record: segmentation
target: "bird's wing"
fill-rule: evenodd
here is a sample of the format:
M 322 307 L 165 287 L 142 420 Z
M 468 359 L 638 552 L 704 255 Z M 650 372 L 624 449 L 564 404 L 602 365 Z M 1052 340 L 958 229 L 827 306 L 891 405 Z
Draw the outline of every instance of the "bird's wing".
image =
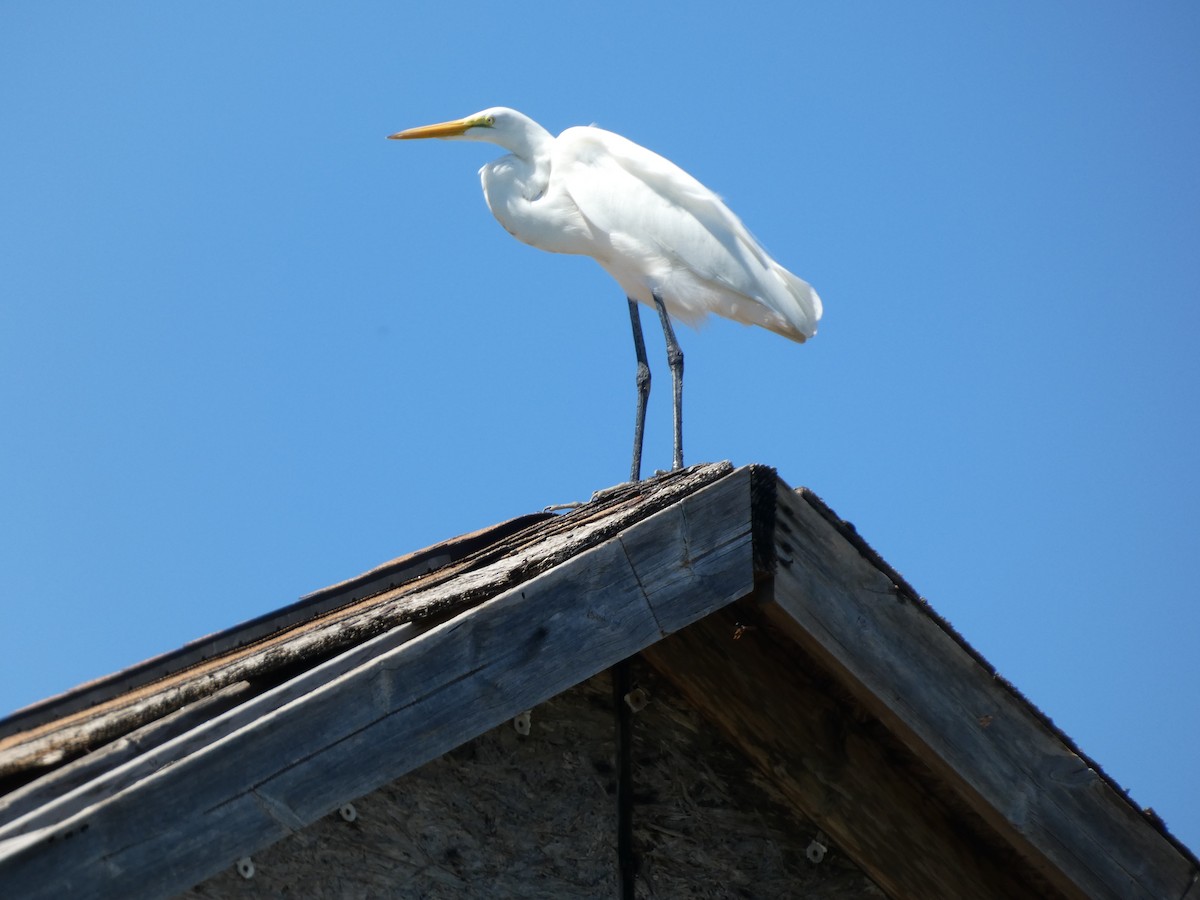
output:
M 717 195 L 665 158 L 618 135 L 593 127 L 568 128 L 555 142 L 551 167 L 553 179 L 568 193 L 598 240 L 610 244 L 611 257 L 606 261 L 598 251 L 597 258 L 631 291 L 635 280 L 647 287 L 637 293 L 642 300 L 657 281 L 673 313 L 686 320 L 697 320 L 710 311 L 740 321 L 762 325 L 799 340 L 813 332 L 819 311 L 798 309 L 791 281 L 808 286 L 777 265 Z
M 616 134 L 592 127 L 569 128 L 556 142 L 552 169 L 585 217 L 601 231 L 612 236 L 636 238 L 653 237 L 663 251 L 699 273 L 715 279 L 728 278 L 731 261 L 741 268 L 763 269 L 771 261 L 737 217 L 726 206 L 717 195 L 671 161 Z

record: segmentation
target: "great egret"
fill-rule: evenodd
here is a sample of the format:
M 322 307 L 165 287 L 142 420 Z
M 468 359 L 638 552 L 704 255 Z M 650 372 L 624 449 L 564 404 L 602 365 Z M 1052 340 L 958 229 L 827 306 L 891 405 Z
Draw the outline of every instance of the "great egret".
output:
M 719 197 L 667 159 L 616 134 L 594 127 L 569 127 L 556 138 L 530 118 L 510 108 L 494 107 L 461 119 L 404 130 L 388 136 L 393 139 L 439 138 L 493 143 L 511 152 L 480 168 L 482 186 L 489 209 L 506 230 L 521 241 L 547 251 L 591 256 L 620 284 L 628 299 L 637 363 L 637 403 L 631 479 L 639 480 L 645 416 L 650 380 L 637 302 L 656 308 L 662 325 L 673 382 L 674 469 L 682 468 L 682 355 L 669 317 L 696 325 L 709 311 L 738 322 L 761 326 L 800 343 L 815 335 L 823 304 L 810 285 L 773 261 Z

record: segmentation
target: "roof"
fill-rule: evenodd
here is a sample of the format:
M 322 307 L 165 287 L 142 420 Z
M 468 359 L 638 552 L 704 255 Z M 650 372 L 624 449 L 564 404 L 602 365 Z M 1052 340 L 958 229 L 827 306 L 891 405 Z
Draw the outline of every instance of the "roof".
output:
M 769 468 L 719 462 L 605 490 L 566 515 L 535 514 L 413 553 L 272 613 L 16 713 L 0 725 L 0 881 L 21 896 L 169 896 L 603 670 L 639 653 L 892 897 L 1012 896 L 1181 897 L 1196 889 L 1198 861 L 943 621 L 915 591 L 813 493 L 788 487 Z

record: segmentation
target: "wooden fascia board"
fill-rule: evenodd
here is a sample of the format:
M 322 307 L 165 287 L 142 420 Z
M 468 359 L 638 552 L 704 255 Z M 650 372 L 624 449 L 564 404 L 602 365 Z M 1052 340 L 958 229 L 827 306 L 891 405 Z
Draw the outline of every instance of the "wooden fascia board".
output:
M 478 531 L 458 536 L 380 565 L 356 577 L 311 593 L 284 607 L 191 642 L 181 647 L 16 711 L 0 720 L 0 740 L 99 704 L 300 623 L 358 600 L 393 589 L 551 517 L 551 513 L 537 513 L 518 517 Z
M 220 704 L 229 692 L 238 693 L 240 683 L 232 685 L 101 748 L 5 796 L 0 806 L 0 868 L 6 843 L 12 838 L 15 847 L 22 837 L 51 828 L 94 806 L 103 798 L 116 795 L 162 769 L 171 766 L 255 722 L 275 710 L 305 696 L 346 673 L 422 634 L 426 630 L 413 623 L 405 623 L 267 691 L 240 700 L 229 712 L 205 715 L 213 702 Z M 170 728 L 176 716 L 193 722 L 180 735 L 139 748 L 144 730 L 152 733 L 160 728 Z
M 1022 868 L 969 838 L 957 813 L 932 799 L 880 724 L 847 699 L 834 678 L 789 640 L 776 634 L 769 617 L 771 586 L 764 583 L 755 599 L 718 612 L 643 650 L 642 657 L 666 678 L 814 825 L 813 838 L 823 831 L 825 843 L 846 854 L 894 900 L 1005 900 L 1025 896 L 1054 897 L 1033 887 Z
M 0 880 L 15 897 L 168 897 L 315 820 L 347 800 L 361 796 L 753 590 L 754 562 L 751 470 L 743 468 L 628 527 L 602 543 L 417 636 L 347 669 L 337 658 L 303 675 L 305 689 L 280 706 L 278 693 L 298 690 L 290 681 L 172 741 L 82 789 L 94 801 L 60 820 L 0 842 Z
M 431 551 L 472 541 L 473 536 L 453 539 L 317 593 L 323 614 L 245 643 L 238 639 L 225 649 L 147 683 L 139 683 L 103 702 L 50 719 L 21 732 L 0 736 L 0 777 L 19 777 L 22 773 L 53 768 L 239 681 L 263 682 L 281 669 L 308 666 L 408 621 L 441 618 L 492 597 L 516 583 L 548 569 L 731 473 L 734 468 L 726 462 L 699 465 L 634 484 L 627 483 L 600 492 L 588 503 L 564 516 L 550 518 L 461 556 L 452 551 L 447 564 L 425 573 Z M 89 691 L 86 687 L 67 695 L 68 707 Z M 377 594 L 375 589 L 398 580 L 403 582 Z M 4 802 L 0 798 L 0 821 L 4 820 Z M 260 619 L 274 622 L 275 613 Z M 49 713 L 44 703 L 38 715 Z M 453 581 L 455 590 L 442 589 Z
M 777 618 L 795 642 L 832 672 L 846 689 L 942 780 L 1026 862 L 1065 895 L 1096 898 L 1181 897 L 1197 877 L 1195 865 L 1056 733 L 1030 705 L 1002 682 L 915 597 L 898 585 L 892 575 L 871 562 L 804 497 L 780 482 L 775 533 L 777 562 L 772 599 L 787 615 Z

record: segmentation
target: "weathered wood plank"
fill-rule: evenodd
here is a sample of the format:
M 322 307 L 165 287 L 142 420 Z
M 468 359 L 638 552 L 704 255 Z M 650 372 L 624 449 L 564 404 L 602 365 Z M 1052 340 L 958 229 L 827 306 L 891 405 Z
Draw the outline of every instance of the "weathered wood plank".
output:
M 670 681 L 763 772 L 767 779 L 846 852 L 893 898 L 1001 900 L 1018 897 L 1054 898 L 1054 892 L 1024 878 L 1019 869 L 972 837 L 960 818 L 930 794 L 880 726 L 844 699 L 837 684 L 791 644 L 774 639 L 762 616 L 762 604 L 742 604 L 722 610 L 643 651 L 642 657 Z
M 190 642 L 182 647 L 157 656 L 16 711 L 0 720 L 0 740 L 89 708 L 279 631 L 356 601 L 393 589 L 508 538 L 527 528 L 552 516 L 548 513 L 535 513 L 522 516 L 470 533 L 458 536 L 389 561 L 353 578 L 311 593 L 286 606 Z
M 653 608 L 663 634 L 669 634 L 747 592 L 744 568 L 739 564 L 731 565 L 726 556 L 744 554 L 752 539 L 751 488 L 752 469 L 747 466 L 683 501 L 652 516 L 654 527 L 635 529 L 619 538 Z
M 645 647 L 666 633 L 706 614 L 713 604 L 724 605 L 754 589 L 749 519 L 705 519 L 694 513 L 695 526 L 687 529 L 688 540 L 673 543 L 674 551 L 645 556 L 642 547 L 663 547 L 662 534 L 678 534 L 679 519 L 707 507 L 710 492 L 719 495 L 719 503 L 737 505 L 730 495 L 748 492 L 748 478 L 738 472 L 633 527 L 594 552 L 561 565 L 550 579 L 534 581 L 520 593 L 530 613 L 514 613 L 511 622 L 524 624 L 510 629 L 463 619 L 451 653 L 442 644 L 421 647 L 431 654 L 427 662 L 405 661 L 423 674 L 420 683 L 386 682 L 387 706 L 401 709 L 372 734 L 353 734 L 306 765 L 282 773 L 257 791 L 281 804 L 288 797 L 301 818 L 314 817 L 337 805 L 340 797 L 365 794 L 373 784 L 354 782 L 355 772 L 344 773 L 348 781 L 332 792 L 326 784 L 331 766 L 351 765 L 379 743 L 408 742 L 410 749 L 430 758 L 464 740 L 456 736 L 437 744 L 437 752 L 426 752 L 408 736 L 417 733 L 479 733 Z M 472 672 L 470 680 L 454 681 L 457 675 L 439 676 L 440 666 Z
M 420 577 L 413 577 L 394 589 L 330 609 L 329 596 L 322 596 L 323 614 L 270 636 L 258 636 L 244 647 L 227 635 L 234 648 L 97 705 L 0 739 L 0 777 L 25 770 L 57 765 L 235 682 L 259 678 L 271 672 L 328 656 L 410 620 L 444 616 L 494 596 L 514 583 L 544 571 L 731 473 L 733 467 L 726 462 L 698 465 L 653 479 L 608 489 L 580 509 L 527 528 Z M 373 572 L 344 584 L 354 597 L 366 586 L 380 583 Z M 448 595 L 439 588 L 453 579 L 464 588 Z
M 774 599 L 796 625 L 779 616 L 777 621 L 802 648 L 836 673 L 863 706 L 873 712 L 1026 861 L 1065 894 L 1097 898 L 1180 897 L 1196 874 L 1190 862 L 1122 796 L 1065 743 L 1031 707 L 1004 684 L 930 612 L 870 561 L 808 502 L 781 484 L 777 526 L 777 568 Z
M 253 696 L 254 692 L 247 682 L 237 682 L 210 696 L 184 707 L 133 732 L 102 748 L 0 797 L 0 827 L 54 804 L 68 794 L 87 785 L 128 761 L 135 759 Z
M 531 734 L 520 737 L 507 722 L 354 802 L 359 817 L 351 824 L 334 813 L 254 855 L 255 878 L 247 883 L 231 866 L 184 895 L 189 900 L 223 900 L 244 896 L 322 900 L 410 897 L 437 900 L 452 898 L 611 898 L 617 895 L 613 849 L 613 719 L 609 673 L 604 672 L 534 708 Z M 816 831 L 665 681 L 635 658 L 632 662 L 634 680 L 652 699 L 637 715 L 634 735 L 640 898 L 730 897 L 883 900 L 883 895 L 833 847 L 821 866 L 810 865 L 804 851 Z
M 407 623 L 356 647 L 331 660 L 247 701 L 226 713 L 202 722 L 195 728 L 157 746 L 153 746 L 125 762 L 103 770 L 92 779 L 56 792 L 57 796 L 35 807 L 13 809 L 0 827 L 0 856 L 7 840 L 53 826 L 107 798 L 138 784 L 144 779 L 243 728 L 282 706 L 303 697 L 320 686 L 419 636 L 428 629 L 413 623 Z M 73 781 L 73 766 L 67 766 L 29 785 L 43 791 L 51 791 L 63 781 Z M 77 764 L 88 765 L 87 756 Z
M 131 765 L 122 773 L 124 790 L 97 795 L 95 803 L 62 820 L 0 845 L 0 880 L 21 897 L 102 897 L 169 896 L 351 799 L 366 793 L 648 645 L 663 635 L 654 609 L 670 622 L 686 622 L 686 595 L 695 593 L 702 601 L 695 614 L 717 600 L 701 589 L 682 555 L 650 565 L 637 549 L 661 543 L 639 531 L 679 527 L 670 514 L 636 523 L 612 538 L 391 650 L 321 683 L 318 670 L 308 673 L 304 694 L 265 711 L 256 704 L 272 704 L 272 691 L 177 740 L 189 750 L 163 769 L 151 753 L 137 779 Z M 688 553 L 730 592 L 726 604 L 753 589 L 753 549 L 747 522 L 728 521 L 719 527 L 688 527 Z M 455 591 L 471 591 L 475 581 L 469 573 L 426 601 L 451 601 Z M 653 599 L 643 591 L 642 583 L 655 585 Z M 668 573 L 680 573 L 673 588 Z
M 515 676 L 479 659 L 481 641 L 499 640 L 500 664 L 512 665 L 515 656 L 538 660 L 536 644 L 547 635 L 540 612 L 559 626 L 597 623 L 563 622 L 563 614 L 529 585 L 442 626 L 397 653 L 386 654 L 278 709 L 254 717 L 243 728 L 212 744 L 202 730 L 191 737 L 192 752 L 176 763 L 37 836 L 37 842 L 0 867 L 0 879 L 24 897 L 61 896 L 64 891 L 79 897 L 168 896 L 295 830 L 336 804 L 360 795 L 544 698 L 518 695 L 505 708 L 497 709 L 499 680 Z M 641 626 L 621 619 L 621 632 L 652 640 L 658 630 L 643 604 Z M 95 874 L 113 868 L 121 875 L 104 883 Z M 626 565 L 626 591 L 636 582 Z M 595 618 L 611 622 L 611 610 Z M 606 577 L 599 587 L 617 587 Z M 221 843 L 203 843 L 221 834 Z M 530 628 L 513 620 L 514 611 Z

